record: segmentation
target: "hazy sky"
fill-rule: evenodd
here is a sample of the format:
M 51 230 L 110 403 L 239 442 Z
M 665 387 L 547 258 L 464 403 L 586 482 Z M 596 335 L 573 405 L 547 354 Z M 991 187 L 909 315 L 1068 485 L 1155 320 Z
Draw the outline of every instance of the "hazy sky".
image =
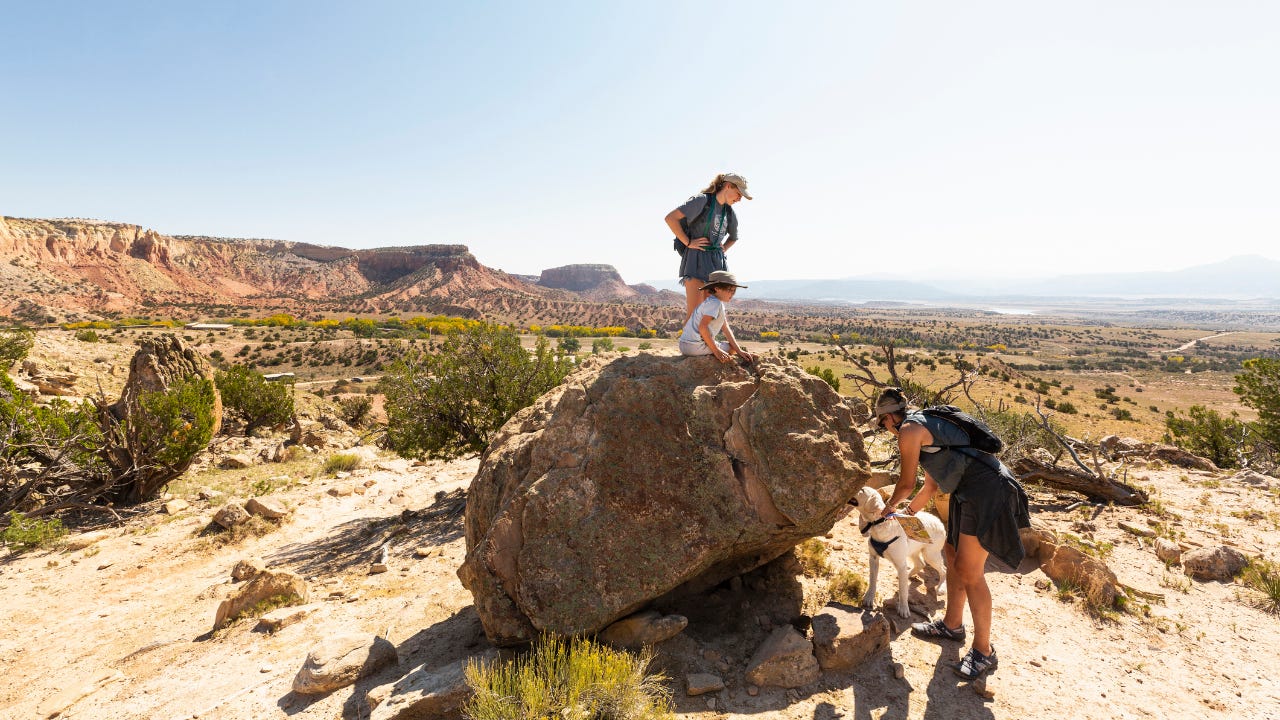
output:
M 738 204 L 742 239 L 728 259 L 742 280 L 887 274 L 918 277 L 1174 269 L 1250 252 L 1280 258 L 1280 4 L 1264 1 L 787 3 L 543 2 L 1 2 L 0 214 L 26 217 L 88 217 L 136 223 L 165 233 L 274 238 L 355 247 L 437 243 L 466 243 L 482 263 L 521 274 L 570 263 L 612 263 L 628 282 L 660 279 L 673 288 L 678 259 L 661 218 L 724 168 L 747 176 L 756 200 Z

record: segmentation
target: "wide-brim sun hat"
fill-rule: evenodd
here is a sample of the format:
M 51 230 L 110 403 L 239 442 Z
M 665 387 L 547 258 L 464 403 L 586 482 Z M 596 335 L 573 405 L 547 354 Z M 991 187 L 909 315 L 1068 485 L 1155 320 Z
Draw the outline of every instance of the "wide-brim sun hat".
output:
M 747 286 L 739 284 L 732 273 L 727 271 L 718 270 L 710 273 L 706 282 L 702 285 L 701 289 L 704 290 L 716 285 L 730 285 L 742 288 L 746 288 Z
M 723 177 L 724 181 L 731 183 L 736 187 L 745 199 L 752 200 L 752 196 L 748 193 L 748 181 L 742 176 L 735 173 L 726 173 Z

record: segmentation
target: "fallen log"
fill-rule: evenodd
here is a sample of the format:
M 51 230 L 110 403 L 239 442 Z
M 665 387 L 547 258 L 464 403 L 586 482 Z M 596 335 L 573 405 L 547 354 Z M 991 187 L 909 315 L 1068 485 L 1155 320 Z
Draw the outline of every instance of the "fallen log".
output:
M 1129 485 L 1079 470 L 1047 464 L 1032 457 L 1023 457 L 1014 463 L 1012 468 L 1021 481 L 1037 481 L 1057 488 L 1079 493 L 1096 502 L 1112 502 L 1119 505 L 1130 506 L 1145 504 L 1149 498 L 1145 492 Z

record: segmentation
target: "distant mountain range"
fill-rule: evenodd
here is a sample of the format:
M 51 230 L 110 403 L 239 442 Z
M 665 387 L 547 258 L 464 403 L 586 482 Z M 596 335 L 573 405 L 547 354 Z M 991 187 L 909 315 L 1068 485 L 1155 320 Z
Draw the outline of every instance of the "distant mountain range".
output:
M 963 288 L 945 288 L 936 284 L 903 280 L 855 277 L 829 280 L 753 280 L 743 296 L 764 299 L 857 302 L 881 301 L 958 302 L 995 301 L 1012 298 L 1027 301 L 1043 298 L 1169 298 L 1280 299 L 1280 262 L 1255 255 L 1248 255 L 1175 271 L 1083 274 L 1064 275 L 1038 279 L 1003 278 L 996 282 L 985 279 L 966 279 Z

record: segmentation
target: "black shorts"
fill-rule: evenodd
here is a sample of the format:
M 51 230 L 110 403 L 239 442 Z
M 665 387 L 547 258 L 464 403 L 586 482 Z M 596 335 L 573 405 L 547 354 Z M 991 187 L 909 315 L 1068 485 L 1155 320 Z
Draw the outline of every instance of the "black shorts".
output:
M 978 520 L 976 510 L 972 502 L 956 502 L 953 496 L 949 509 L 949 523 L 953 523 L 958 533 L 966 535 L 977 535 Z

